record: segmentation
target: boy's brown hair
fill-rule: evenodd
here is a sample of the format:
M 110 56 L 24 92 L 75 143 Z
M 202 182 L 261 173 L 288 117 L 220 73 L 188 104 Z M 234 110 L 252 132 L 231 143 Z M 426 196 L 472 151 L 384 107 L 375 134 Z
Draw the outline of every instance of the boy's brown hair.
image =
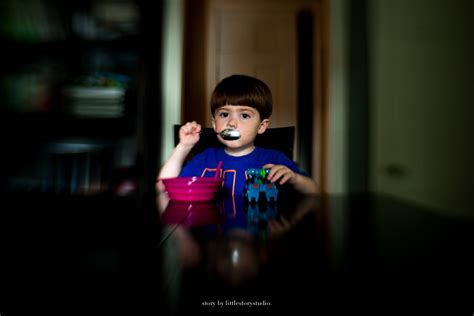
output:
M 214 116 L 216 110 L 221 107 L 227 105 L 237 105 L 248 106 L 254 108 L 259 112 L 261 120 L 269 118 L 272 112 L 272 95 L 268 86 L 262 81 L 253 77 L 245 75 L 232 75 L 221 80 L 217 85 L 212 93 L 210 105 L 212 115 Z

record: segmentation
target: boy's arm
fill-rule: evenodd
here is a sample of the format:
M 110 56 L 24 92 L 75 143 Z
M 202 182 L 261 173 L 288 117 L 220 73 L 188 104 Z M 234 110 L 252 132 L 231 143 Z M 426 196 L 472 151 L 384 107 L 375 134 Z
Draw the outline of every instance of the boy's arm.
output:
M 319 194 L 320 192 L 319 186 L 317 184 L 312 178 L 296 173 L 295 174 L 294 180 L 290 182 L 292 183 L 295 190 L 304 194 Z
M 286 166 L 282 165 L 267 164 L 262 167 L 265 168 L 269 168 L 270 172 L 268 176 L 268 180 L 272 182 L 277 182 L 282 185 L 288 183 L 292 185 L 295 190 L 303 194 L 317 194 L 321 193 L 318 185 L 312 178 L 296 173 L 290 169 Z
M 191 151 L 194 145 L 198 142 L 200 137 L 199 134 L 201 130 L 201 125 L 193 121 L 187 123 L 180 128 L 179 135 L 180 141 L 174 149 L 169 157 L 161 168 L 158 174 L 158 180 L 162 178 L 169 178 L 178 176 L 182 168 L 184 163 L 187 156 Z
M 167 160 L 161 168 L 158 175 L 158 179 L 165 178 L 170 178 L 178 176 L 182 168 L 186 158 L 192 149 L 194 145 L 187 145 L 179 143 L 173 150 L 171 154 Z
M 184 145 L 180 143 L 174 148 L 171 154 L 158 173 L 156 185 L 156 190 L 159 194 L 157 200 L 158 205 L 161 212 L 165 212 L 164 211 L 169 202 L 168 196 L 160 193 L 165 191 L 165 187 L 163 183 L 160 179 L 165 178 L 170 178 L 178 176 L 182 168 L 185 159 L 193 147 L 193 145 Z

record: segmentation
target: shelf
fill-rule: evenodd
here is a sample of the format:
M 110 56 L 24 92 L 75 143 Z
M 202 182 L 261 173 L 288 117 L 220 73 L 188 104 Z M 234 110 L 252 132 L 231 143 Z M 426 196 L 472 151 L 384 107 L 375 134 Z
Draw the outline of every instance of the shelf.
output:
M 60 40 L 29 42 L 19 41 L 7 38 L 0 38 L 1 42 L 4 43 L 3 52 L 9 56 L 7 53 L 14 54 L 22 53 L 26 55 L 39 54 L 57 54 L 71 52 L 77 53 L 78 49 L 80 51 L 92 49 L 98 47 L 105 47 L 110 50 L 137 51 L 143 46 L 143 42 L 138 35 L 132 35 L 110 40 L 90 40 L 75 38 L 71 38 Z
M 0 120 L 0 129 L 3 135 L 14 135 L 17 140 L 24 139 L 39 141 L 54 138 L 81 137 L 83 138 L 102 139 L 115 139 L 135 134 L 135 124 L 134 119 L 130 117 L 110 118 L 81 118 L 69 116 L 46 113 L 36 113 L 34 114 L 10 114 L 8 115 L 2 114 Z
M 15 56 L 15 58 L 10 58 L 6 61 L 0 61 L 0 69 L 5 72 L 17 72 L 22 69 L 27 69 L 30 71 L 36 71 L 54 67 L 48 71 L 53 72 L 59 67 L 64 70 L 66 75 L 81 74 L 81 71 L 86 71 L 88 67 L 94 71 L 98 71 L 107 64 L 107 68 L 101 69 L 105 71 L 122 72 L 132 74 L 139 63 L 139 57 L 145 49 L 141 39 L 137 36 L 108 41 L 71 39 L 60 41 L 29 43 L 6 40 L 2 40 L 2 50 L 9 56 Z M 107 63 L 104 63 L 103 57 L 107 55 Z M 99 68 L 95 69 L 93 68 L 100 64 Z
M 38 0 L 26 1 L 7 0 L 0 14 L 3 22 L 0 31 L 0 40 L 3 52 L 11 57 L 0 61 L 0 130 L 3 152 L 0 164 L 0 186 L 12 190 L 62 193 L 71 194 L 87 194 L 115 190 L 117 170 L 134 170 L 142 162 L 144 174 L 157 173 L 147 171 L 157 159 L 148 152 L 145 160 L 143 150 L 138 144 L 151 143 L 157 145 L 157 132 L 144 123 L 137 121 L 137 113 L 151 121 L 154 116 L 146 114 L 156 110 L 159 97 L 158 65 L 161 30 L 161 3 L 151 4 L 136 0 L 114 1 L 95 1 L 90 0 L 67 2 L 55 0 Z M 122 91 L 105 91 L 104 87 L 119 87 Z M 150 125 L 154 128 L 158 125 L 153 121 Z M 143 27 L 147 25 L 153 26 L 148 30 Z

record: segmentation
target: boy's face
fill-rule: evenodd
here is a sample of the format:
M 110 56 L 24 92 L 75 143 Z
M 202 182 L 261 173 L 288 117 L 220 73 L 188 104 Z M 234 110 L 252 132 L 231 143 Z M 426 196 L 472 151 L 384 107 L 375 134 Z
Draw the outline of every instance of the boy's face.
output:
M 254 108 L 248 106 L 236 105 L 226 105 L 217 109 L 212 120 L 213 127 L 216 132 L 220 132 L 224 129 L 229 128 L 239 131 L 241 135 L 239 140 L 225 141 L 219 137 L 221 142 L 228 148 L 236 149 L 252 147 L 255 139 L 256 135 L 264 132 L 268 126 L 269 120 L 267 119 L 261 120 L 259 112 Z

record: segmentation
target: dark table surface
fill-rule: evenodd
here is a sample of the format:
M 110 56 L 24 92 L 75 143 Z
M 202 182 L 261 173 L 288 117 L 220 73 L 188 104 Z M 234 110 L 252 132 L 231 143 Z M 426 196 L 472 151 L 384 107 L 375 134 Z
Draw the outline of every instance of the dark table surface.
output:
M 385 197 L 375 196 L 335 196 L 305 197 L 291 194 L 280 196 L 277 203 L 248 203 L 241 197 L 226 200 L 216 204 L 170 202 L 161 214 L 163 228 L 160 246 L 164 260 L 163 271 L 164 296 L 168 312 L 187 314 L 194 311 L 213 312 L 240 312 L 271 313 L 285 310 L 289 312 L 330 310 L 334 313 L 345 311 L 383 312 L 400 311 L 409 306 L 425 312 L 447 308 L 451 314 L 458 309 L 474 313 L 474 302 L 472 289 L 474 272 L 473 247 L 474 236 L 473 223 L 468 220 L 450 218 L 435 212 Z M 383 303 L 383 311 L 375 307 Z
M 172 202 L 160 209 L 154 195 L 141 200 L 112 196 L 77 197 L 39 194 L 11 194 L 1 197 L 4 204 L 0 212 L 1 264 L 0 314 L 5 315 L 43 314 L 162 315 L 221 312 L 225 313 L 265 314 L 286 311 L 295 314 L 338 314 L 342 312 L 361 312 L 375 314 L 398 314 L 416 310 L 424 315 L 438 310 L 450 315 L 471 315 L 474 311 L 473 289 L 474 279 L 474 224 L 472 220 L 456 218 L 387 197 L 370 195 L 305 197 L 292 194 L 280 196 L 277 203 L 248 204 L 242 198 L 228 199 L 215 203 L 198 203 Z

